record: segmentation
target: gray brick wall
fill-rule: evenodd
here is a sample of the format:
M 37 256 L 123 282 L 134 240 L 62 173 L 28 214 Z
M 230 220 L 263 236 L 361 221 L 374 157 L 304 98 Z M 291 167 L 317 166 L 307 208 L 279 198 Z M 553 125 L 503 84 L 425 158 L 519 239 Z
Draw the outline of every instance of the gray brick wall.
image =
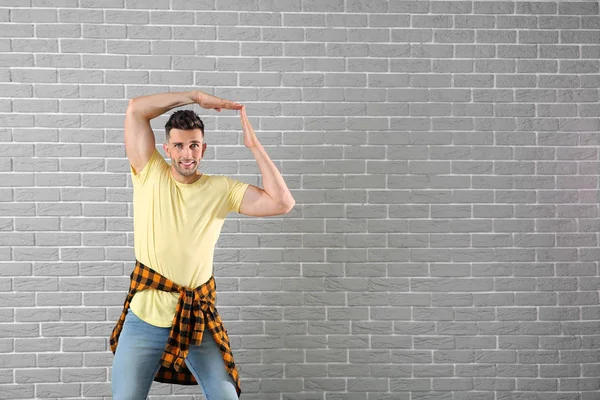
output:
M 0 399 L 109 399 L 112 355 L 108 349 L 108 336 L 121 308 L 133 258 L 131 186 L 121 133 L 128 98 L 156 92 L 199 89 L 245 103 L 258 135 L 292 189 L 298 204 L 286 217 L 259 219 L 235 216 L 226 221 L 216 254 L 219 306 L 230 332 L 246 400 L 600 400 L 599 212 L 600 22 L 598 2 L 566 2 L 341 0 L 0 0 Z M 228 175 L 259 185 L 260 181 L 252 154 L 244 148 L 237 115 L 202 112 L 206 119 L 208 148 L 203 171 Z M 199 399 L 198 388 L 153 384 L 151 399 Z M 166 115 L 152 122 L 161 143 Z

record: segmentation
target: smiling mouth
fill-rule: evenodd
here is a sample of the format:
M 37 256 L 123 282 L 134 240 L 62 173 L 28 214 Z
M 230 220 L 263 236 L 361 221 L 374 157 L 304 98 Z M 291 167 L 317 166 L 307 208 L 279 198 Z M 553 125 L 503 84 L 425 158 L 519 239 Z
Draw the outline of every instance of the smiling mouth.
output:
M 183 167 L 188 168 L 192 167 L 192 166 L 196 163 L 192 161 L 192 162 L 187 163 L 183 162 L 180 162 L 181 165 L 183 165 Z

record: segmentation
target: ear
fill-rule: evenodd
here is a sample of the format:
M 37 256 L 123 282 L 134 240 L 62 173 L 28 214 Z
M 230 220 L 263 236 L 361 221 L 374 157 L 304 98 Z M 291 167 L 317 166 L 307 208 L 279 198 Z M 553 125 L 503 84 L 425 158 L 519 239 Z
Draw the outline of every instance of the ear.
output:
M 166 154 L 170 156 L 170 154 L 168 146 L 164 143 L 163 144 L 163 149 L 165 150 Z
M 205 143 L 203 143 L 202 150 L 202 157 L 203 157 L 207 147 L 207 144 Z

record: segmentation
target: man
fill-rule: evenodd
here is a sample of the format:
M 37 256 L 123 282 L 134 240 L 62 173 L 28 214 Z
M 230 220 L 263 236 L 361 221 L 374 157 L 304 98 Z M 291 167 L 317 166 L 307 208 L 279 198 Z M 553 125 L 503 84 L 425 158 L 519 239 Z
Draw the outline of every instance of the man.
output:
M 216 289 L 213 273 L 213 252 L 226 216 L 233 211 L 252 216 L 265 216 L 285 214 L 291 210 L 295 202 L 284 180 L 258 140 L 242 105 L 197 91 L 143 96 L 130 100 L 125 118 L 124 139 L 132 175 L 134 216 L 134 243 L 136 262 L 122 314 L 111 335 L 111 350 L 115 353 L 112 372 L 112 391 L 114 400 L 145 400 L 154 380 L 179 384 L 200 385 L 207 400 L 237 399 L 241 391 L 238 374 L 229 345 L 227 333 L 215 307 Z M 226 177 L 201 173 L 199 167 L 207 146 L 204 140 L 204 124 L 192 110 L 181 110 L 172 114 L 166 125 L 166 142 L 163 147 L 171 162 L 170 167 L 155 147 L 155 139 L 149 121 L 171 109 L 196 102 L 203 108 L 239 110 L 245 146 L 252 151 L 260 169 L 264 189 Z

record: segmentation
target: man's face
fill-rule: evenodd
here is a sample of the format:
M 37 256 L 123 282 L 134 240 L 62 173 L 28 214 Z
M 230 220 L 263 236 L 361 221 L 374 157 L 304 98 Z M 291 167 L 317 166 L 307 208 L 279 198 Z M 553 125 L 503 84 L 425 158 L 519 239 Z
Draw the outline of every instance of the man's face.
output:
M 169 144 L 164 145 L 165 152 L 170 156 L 172 165 L 179 174 L 183 176 L 191 176 L 195 174 L 206 149 L 206 145 L 203 141 L 203 135 L 201 129 L 187 130 L 182 130 L 174 128 L 170 130 Z

